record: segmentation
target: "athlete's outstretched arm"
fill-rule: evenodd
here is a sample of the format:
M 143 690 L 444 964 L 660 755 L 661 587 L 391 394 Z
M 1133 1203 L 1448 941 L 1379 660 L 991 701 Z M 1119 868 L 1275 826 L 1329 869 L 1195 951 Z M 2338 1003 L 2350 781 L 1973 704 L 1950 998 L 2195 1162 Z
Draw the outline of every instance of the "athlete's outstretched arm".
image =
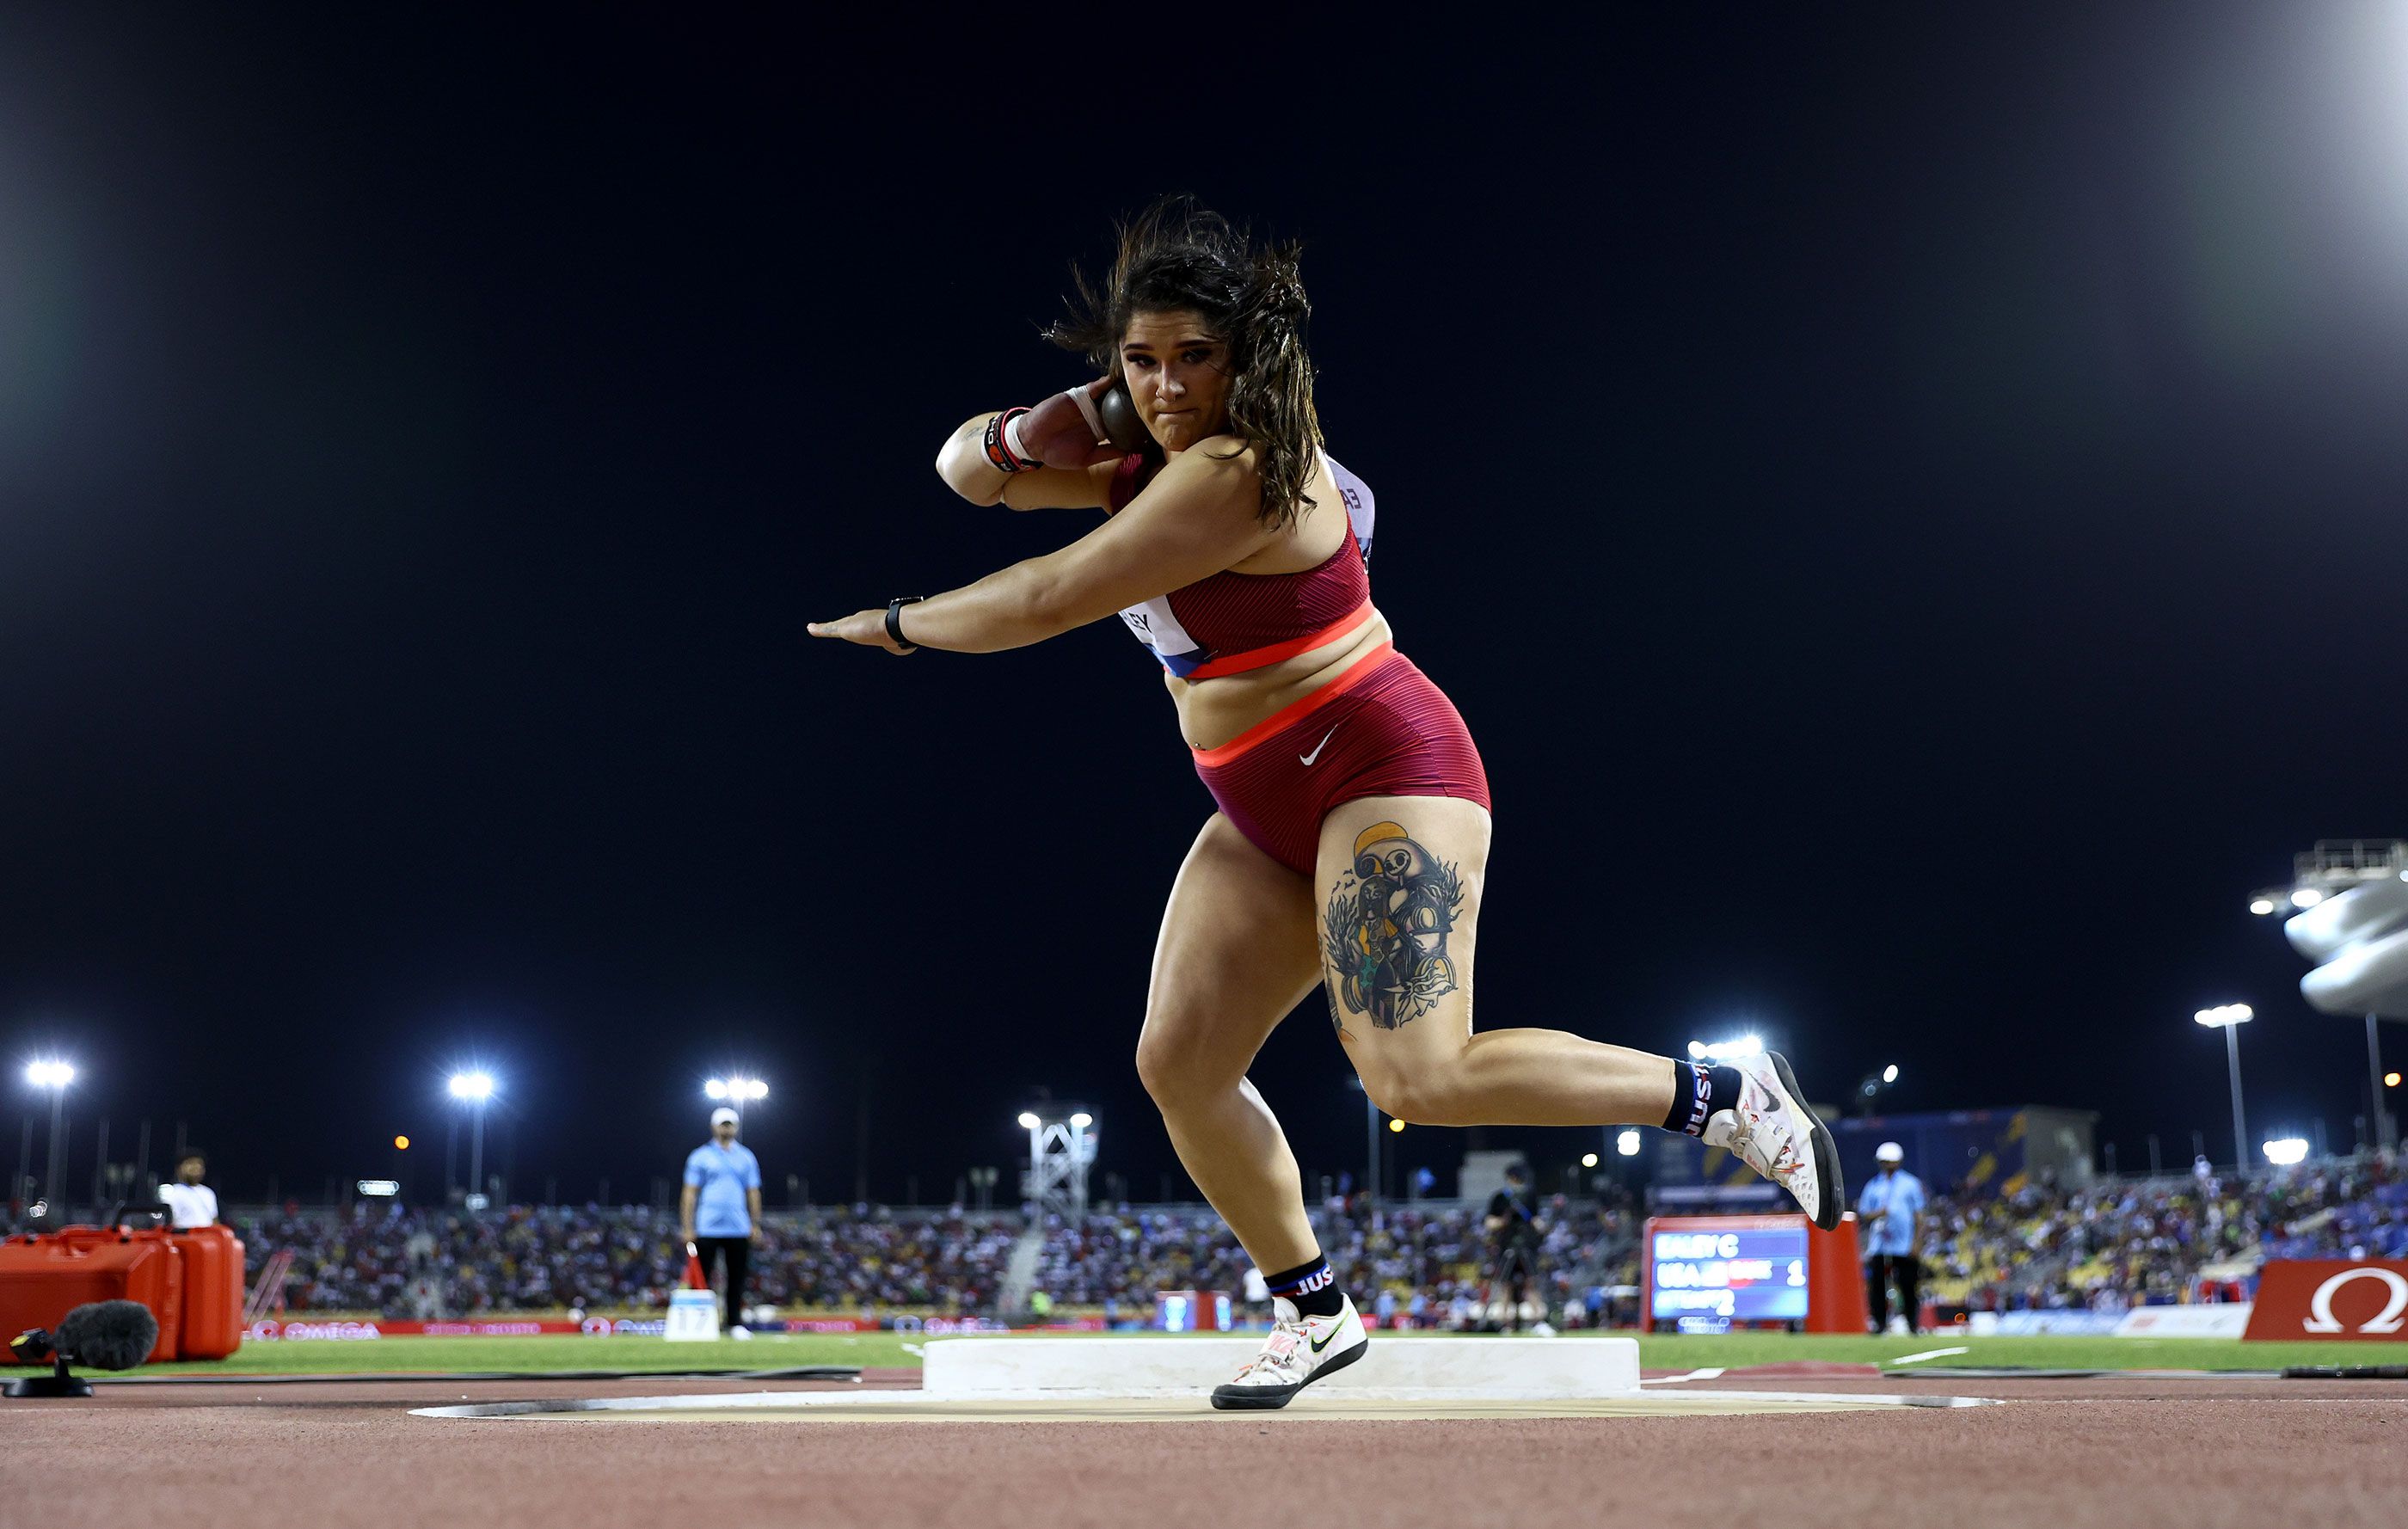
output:
M 1259 481 L 1250 451 L 1217 456 L 1209 449 L 1190 449 L 1174 458 L 1127 508 L 1068 548 L 1007 567 L 975 583 L 904 607 L 900 622 L 910 644 L 968 652 L 996 651 L 1039 642 L 1237 564 L 1277 535 L 1259 521 Z M 811 635 L 889 648 L 882 607 L 809 626 Z

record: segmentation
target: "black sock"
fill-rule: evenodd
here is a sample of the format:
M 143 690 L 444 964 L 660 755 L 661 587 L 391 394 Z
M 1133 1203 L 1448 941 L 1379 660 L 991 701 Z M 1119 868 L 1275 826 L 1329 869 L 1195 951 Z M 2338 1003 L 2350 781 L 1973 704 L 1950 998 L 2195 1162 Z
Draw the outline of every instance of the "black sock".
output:
M 1306 1316 L 1337 1316 L 1342 1309 L 1343 1294 L 1325 1256 L 1317 1252 L 1311 1260 L 1289 1270 L 1266 1276 L 1266 1283 L 1271 1294 L 1289 1300 Z
M 1735 1107 L 1743 1083 L 1738 1069 L 1727 1065 L 1709 1065 L 1675 1060 L 1674 1099 L 1662 1128 L 1696 1136 L 1701 1136 L 1711 1116 L 1718 1110 Z

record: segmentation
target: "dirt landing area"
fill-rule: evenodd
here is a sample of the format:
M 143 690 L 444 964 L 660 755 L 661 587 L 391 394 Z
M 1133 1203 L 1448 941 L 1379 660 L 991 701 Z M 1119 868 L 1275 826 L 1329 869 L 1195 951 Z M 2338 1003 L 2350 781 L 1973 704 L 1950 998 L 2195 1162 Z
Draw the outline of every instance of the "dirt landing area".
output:
M 628 1422 L 607 1427 L 409 1416 L 407 1408 L 479 1401 L 768 1389 L 758 1382 L 391 1383 L 257 1387 L 111 1387 L 91 1403 L 0 1403 L 0 1426 L 18 1463 L 7 1522 L 113 1529 L 165 1519 L 227 1529 L 417 1524 L 596 1529 L 606 1525 L 814 1526 L 1091 1525 L 1132 1529 L 1277 1522 L 1385 1529 L 1626 1524 L 1658 1529 L 1679 1504 L 1701 1508 L 1718 1523 L 1808 1526 L 1946 1522 L 2005 1529 L 2132 1529 L 2268 1524 L 2397 1526 L 2408 1488 L 2408 1384 L 2339 1382 L 2089 1380 L 1974 1382 L 1776 1379 L 1769 1390 L 2004 1395 L 2013 1406 L 1776 1414 L 1433 1421 L 1310 1421 L 1297 1414 L 1137 1423 L 1000 1422 L 893 1423 Z

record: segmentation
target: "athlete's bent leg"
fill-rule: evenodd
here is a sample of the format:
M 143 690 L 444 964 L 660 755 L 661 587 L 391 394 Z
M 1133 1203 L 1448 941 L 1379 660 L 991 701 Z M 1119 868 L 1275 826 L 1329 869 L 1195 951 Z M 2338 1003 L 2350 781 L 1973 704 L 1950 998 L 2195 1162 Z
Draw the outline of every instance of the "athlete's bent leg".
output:
M 1245 839 L 1225 816 L 1215 813 L 1201 831 L 1174 884 L 1157 944 L 1137 1065 L 1185 1169 L 1267 1278 L 1317 1258 L 1317 1241 L 1305 1214 L 1298 1168 L 1274 1116 L 1244 1074 L 1266 1038 L 1320 979 L 1309 883 Z
M 1636 1123 L 1684 1128 L 1730 1151 L 1789 1192 L 1817 1225 L 1836 1226 L 1843 1199 L 1835 1142 L 1806 1103 L 1782 1055 L 1770 1052 L 1707 1068 L 1541 1028 L 1472 1033 L 1473 963 L 1490 836 L 1489 814 L 1476 802 L 1452 797 L 1385 796 L 1347 801 L 1330 811 L 1320 825 L 1315 894 L 1332 1010 L 1341 1038 L 1374 1103 L 1403 1121 L 1437 1125 Z
M 1488 812 L 1473 802 L 1449 797 L 1373 797 L 1341 803 L 1321 825 L 1314 918 L 1327 963 L 1328 998 L 1340 1039 L 1374 1102 L 1387 1113 L 1417 1125 L 1663 1123 L 1673 1102 L 1672 1060 L 1545 1028 L 1471 1033 L 1474 959 L 1491 830 Z M 1357 873 L 1361 862 L 1377 867 L 1369 878 Z

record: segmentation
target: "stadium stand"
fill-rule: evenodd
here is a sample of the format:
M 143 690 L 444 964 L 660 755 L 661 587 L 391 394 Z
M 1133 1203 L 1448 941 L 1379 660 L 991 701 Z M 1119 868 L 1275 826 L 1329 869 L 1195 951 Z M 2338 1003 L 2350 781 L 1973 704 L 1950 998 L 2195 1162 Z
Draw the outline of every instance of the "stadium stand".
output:
M 2185 1179 L 2121 1181 L 2073 1192 L 2026 1184 L 2010 1195 L 1938 1197 L 1923 1228 L 1929 1296 L 1941 1305 L 1991 1310 L 2123 1307 L 2198 1299 L 2206 1270 L 2219 1282 L 2268 1257 L 2408 1256 L 2408 1178 L 2391 1156 L 2308 1164 L 2242 1181 Z M 345 1210 L 234 1213 L 255 1273 L 276 1252 L 292 1254 L 288 1311 L 417 1317 L 509 1311 L 650 1308 L 662 1305 L 683 1267 L 672 1212 L 643 1207 L 512 1207 L 478 1217 L 365 1203 Z M 755 1301 L 803 1311 L 1000 1315 L 997 1310 L 1013 1249 L 1030 1226 L 1020 1214 L 854 1207 L 767 1215 L 752 1286 Z M 1140 1320 L 1162 1290 L 1242 1291 L 1248 1262 L 1217 1217 L 1204 1207 L 1118 1207 L 1043 1223 L 1034 1283 L 1052 1308 Z M 1487 1297 L 1487 1256 L 1478 1207 L 1441 1201 L 1383 1207 L 1335 1199 L 1312 1212 L 1326 1252 L 1365 1308 L 1426 1325 L 1470 1326 Z M 1627 1200 L 1574 1201 L 1549 1199 L 1537 1287 L 1552 1319 L 1575 1324 L 1627 1322 L 1642 1210 Z

